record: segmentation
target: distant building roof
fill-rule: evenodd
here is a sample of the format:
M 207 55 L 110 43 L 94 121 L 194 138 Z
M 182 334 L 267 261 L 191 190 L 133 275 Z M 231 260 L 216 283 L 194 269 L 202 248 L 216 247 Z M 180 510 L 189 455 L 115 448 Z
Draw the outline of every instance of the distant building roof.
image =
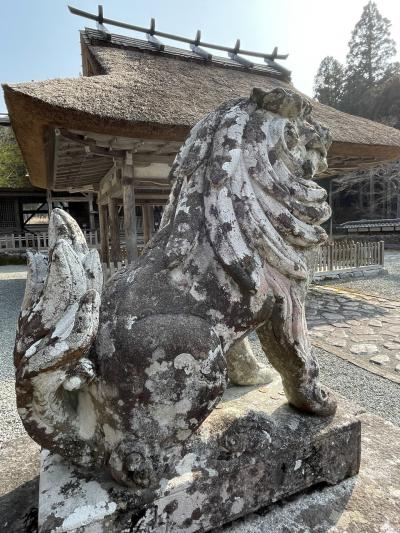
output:
M 189 51 L 167 46 L 161 52 L 147 41 L 86 29 L 81 34 L 83 77 L 50 80 L 3 86 L 12 124 L 24 155 L 32 183 L 45 188 L 48 183 L 52 164 L 50 154 L 54 140 L 51 133 L 55 127 L 136 138 L 182 142 L 190 129 L 200 118 L 224 101 L 250 95 L 251 89 L 257 86 L 267 90 L 279 87 L 294 89 L 281 73 L 266 65 L 257 65 L 249 69 L 233 60 L 216 57 L 209 61 Z M 314 102 L 314 116 L 330 129 L 334 140 L 329 156 L 332 168 L 353 168 L 361 162 L 367 163 L 400 157 L 400 131 L 366 119 L 353 116 Z
M 102 48 L 107 47 L 115 49 L 136 50 L 165 57 L 182 59 L 195 62 L 204 65 L 230 68 L 243 71 L 255 73 L 288 81 L 288 75 L 283 73 L 277 68 L 260 63 L 252 62 L 250 67 L 228 57 L 217 56 L 211 53 L 211 59 L 207 59 L 192 51 L 166 45 L 161 50 L 155 46 L 150 42 L 140 39 L 113 34 L 106 35 L 102 32 L 87 27 L 81 34 L 82 38 L 88 46 L 96 46 L 97 43 Z
M 0 113 L 0 126 L 9 126 L 11 125 L 10 120 L 8 114 L 2 113 Z

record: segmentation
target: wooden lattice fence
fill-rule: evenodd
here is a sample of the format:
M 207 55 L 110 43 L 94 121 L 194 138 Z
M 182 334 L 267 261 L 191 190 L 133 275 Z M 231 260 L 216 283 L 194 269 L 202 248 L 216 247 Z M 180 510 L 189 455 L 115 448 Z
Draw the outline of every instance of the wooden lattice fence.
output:
M 360 269 L 373 266 L 384 266 L 384 241 L 374 242 L 334 241 L 326 244 L 320 247 L 315 257 L 315 261 L 312 267 L 315 272 L 335 272 L 350 269 Z M 5 250 L 9 251 L 13 250 L 22 251 L 26 249 L 32 249 L 46 251 L 48 247 L 48 232 L 41 232 L 35 234 L 29 233 L 4 235 L 0 235 L 0 251 Z M 96 231 L 83 230 L 83 231 L 89 247 L 99 248 L 99 239 Z M 106 279 L 111 276 L 114 272 L 123 266 L 125 256 L 122 242 L 122 257 L 123 261 L 113 265 L 103 265 Z
M 354 269 L 372 266 L 384 266 L 384 241 L 376 242 L 364 242 L 342 241 L 329 242 L 318 249 L 315 268 L 316 272 L 332 272 L 347 269 Z
M 26 232 L 26 233 L 17 234 L 11 233 L 13 234 L 0 235 L 0 251 L 4 250 L 11 251 L 22 251 L 28 249 L 40 250 L 45 251 L 48 247 L 48 232 L 38 232 L 34 234 Z M 97 232 L 85 230 L 83 232 L 89 247 L 99 247 L 99 242 Z

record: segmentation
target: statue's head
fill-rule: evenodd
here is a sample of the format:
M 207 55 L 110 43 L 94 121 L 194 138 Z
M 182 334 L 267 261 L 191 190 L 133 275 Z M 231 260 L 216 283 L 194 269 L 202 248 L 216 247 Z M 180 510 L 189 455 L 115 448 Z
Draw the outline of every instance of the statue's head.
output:
M 312 104 L 308 99 L 290 90 L 279 88 L 269 92 L 259 88 L 254 88 L 251 93 L 250 100 L 255 103 L 259 112 L 265 111 L 266 115 L 270 114 L 268 130 L 270 134 L 269 143 L 279 145 L 282 153 L 292 156 L 294 166 L 300 167 L 303 178 L 311 178 L 316 174 L 323 172 L 327 169 L 327 151 L 331 144 L 331 137 L 328 129 L 324 127 L 312 118 Z
M 328 130 L 314 120 L 311 115 L 312 105 L 307 99 L 290 90 L 278 88 L 268 92 L 254 87 L 249 97 L 225 103 L 208 115 L 195 126 L 176 158 L 170 175 L 175 185 L 163 218 L 162 227 L 169 225 L 171 232 L 166 251 L 173 265 L 187 260 L 205 229 L 207 237 L 224 268 L 232 273 L 233 277 L 253 289 L 261 283 L 263 268 L 272 267 L 289 278 L 308 279 L 307 261 L 303 252 L 325 241 L 327 236 L 320 224 L 329 218 L 331 212 L 326 200 L 327 192 L 312 180 L 313 176 L 327 169 L 327 153 L 331 140 Z

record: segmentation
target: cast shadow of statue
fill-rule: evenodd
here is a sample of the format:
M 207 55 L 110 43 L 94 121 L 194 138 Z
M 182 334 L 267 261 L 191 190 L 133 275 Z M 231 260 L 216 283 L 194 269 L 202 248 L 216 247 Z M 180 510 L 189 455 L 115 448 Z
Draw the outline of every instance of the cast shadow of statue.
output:
M 346 510 L 351 499 L 357 483 L 357 478 L 352 477 L 343 481 L 338 485 L 332 486 L 322 483 L 300 493 L 264 508 L 251 515 L 238 519 L 217 530 L 221 533 L 227 531 L 235 533 L 240 531 L 245 525 L 247 530 L 254 527 L 254 531 L 272 531 L 276 533 L 299 533 L 307 531 L 314 533 L 325 533 L 334 531 Z
M 39 475 L 24 483 L 13 490 L 1 496 L 0 497 L 0 531 L 6 531 L 14 533 L 37 533 L 38 529 L 38 521 L 37 523 L 38 510 Z

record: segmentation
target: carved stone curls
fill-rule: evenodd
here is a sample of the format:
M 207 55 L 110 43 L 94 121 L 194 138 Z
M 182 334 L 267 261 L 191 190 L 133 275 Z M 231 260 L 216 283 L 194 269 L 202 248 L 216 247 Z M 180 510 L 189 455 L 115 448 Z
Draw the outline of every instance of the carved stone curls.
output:
M 224 104 L 195 125 L 171 169 L 172 192 L 159 230 L 137 261 L 117 272 L 102 289 L 102 273 L 97 251 L 89 251 L 79 227 L 67 213 L 55 208 L 50 219 L 50 248 L 48 262 L 41 254 L 29 255 L 30 270 L 19 322 L 15 351 L 18 409 L 27 431 L 39 444 L 83 467 L 108 469 L 117 481 L 135 488 L 138 494 L 147 495 L 173 475 L 191 437 L 220 400 L 227 384 L 227 365 L 238 382 L 246 380 L 246 367 L 256 365 L 258 374 L 265 372 L 241 342 L 249 332 L 256 330 L 269 361 L 280 372 L 288 401 L 295 407 L 319 415 L 331 415 L 336 403 L 319 385 L 317 364 L 312 354 L 303 310 L 309 279 L 308 263 L 311 252 L 327 238 L 320 224 L 330 216 L 325 190 L 310 181 L 314 174 L 326 169 L 326 156 L 330 141 L 328 132 L 311 118 L 311 103 L 289 90 L 276 89 L 269 93 L 254 88 L 250 97 Z

